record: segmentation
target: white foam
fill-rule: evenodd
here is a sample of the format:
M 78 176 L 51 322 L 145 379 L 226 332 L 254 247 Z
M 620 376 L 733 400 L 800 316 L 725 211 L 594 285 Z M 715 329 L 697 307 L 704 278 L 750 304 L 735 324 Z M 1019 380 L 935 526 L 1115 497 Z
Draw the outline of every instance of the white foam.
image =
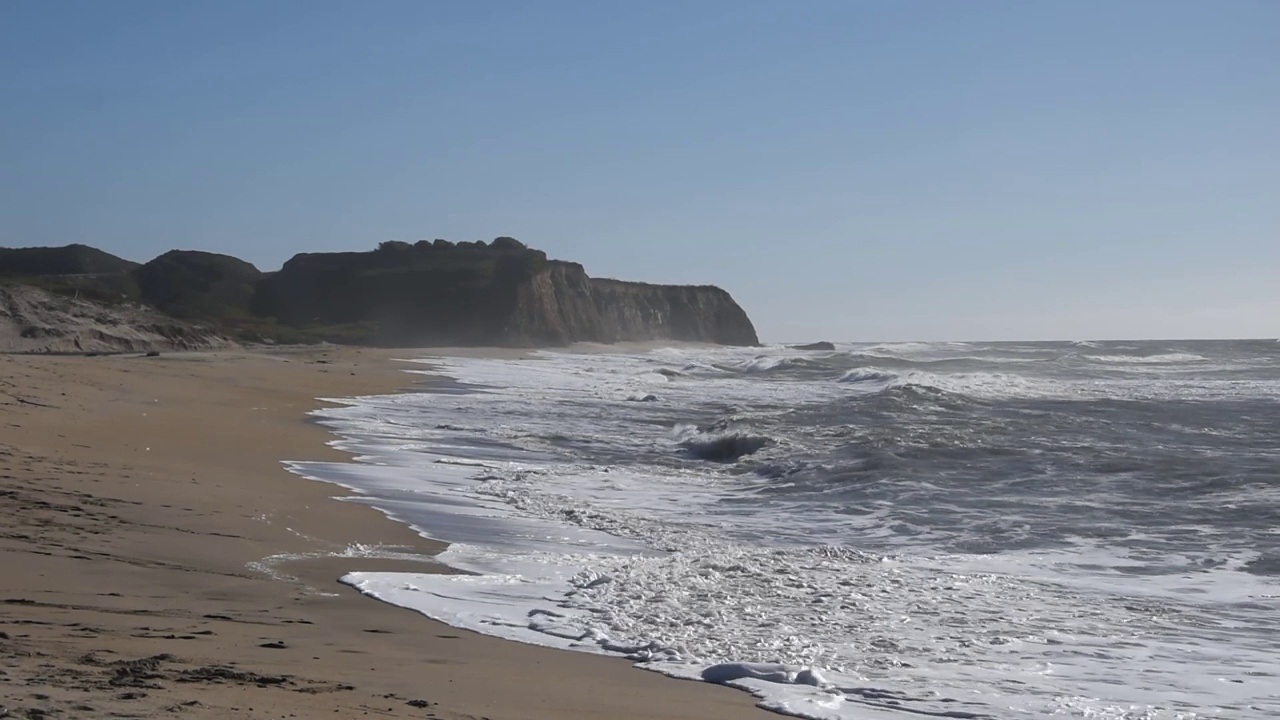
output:
M 316 413 L 345 438 L 339 445 L 364 457 L 361 464 L 295 463 L 292 470 L 357 489 L 370 504 L 451 545 L 439 560 L 476 574 L 352 573 L 343 580 L 373 596 L 455 625 L 522 642 L 629 657 L 651 669 L 682 677 L 704 677 L 754 692 L 770 710 L 826 720 L 909 717 L 962 712 L 998 717 L 1187 718 L 1205 715 L 1263 718 L 1280 709 L 1273 693 L 1275 643 L 1229 627 L 1230 614 L 1208 613 L 1171 592 L 1128 602 L 1105 582 L 1063 585 L 1052 558 L 1021 558 L 1002 566 L 982 566 L 971 558 L 874 555 L 823 541 L 884 531 L 873 512 L 862 517 L 775 502 L 733 503 L 751 487 L 733 476 L 691 470 L 584 465 L 552 439 L 559 436 L 600 449 L 673 446 L 674 408 L 702 402 L 788 405 L 845 391 L 837 384 L 736 377 L 719 369 L 757 360 L 752 350 L 673 350 L 636 357 L 539 355 L 530 361 L 434 360 L 441 371 L 485 390 L 475 394 L 418 394 L 371 398 Z M 900 380 L 973 394 L 1072 393 L 1070 385 L 1005 374 L 906 374 Z M 628 403 L 640 391 L 662 393 L 659 403 Z M 670 378 L 653 371 L 657 366 L 681 367 L 688 377 Z M 1259 579 L 1252 602 L 1268 602 L 1266 583 Z
M 806 363 L 806 358 L 799 356 L 776 356 L 763 355 L 750 359 L 735 362 L 730 366 L 740 371 L 751 373 L 768 371 L 786 367 L 801 366 Z
M 901 342 L 899 343 L 881 343 L 864 346 L 860 346 L 861 350 L 868 353 L 881 353 L 898 356 L 906 356 L 926 354 L 932 354 L 948 346 L 948 344 L 937 344 L 918 342 Z
M 898 386 L 915 385 L 924 386 L 973 397 L 993 399 L 1020 397 L 1050 397 L 1071 395 L 1073 389 L 1059 381 L 1029 377 L 1010 373 L 976 372 L 942 374 L 929 372 L 909 372 L 895 380 L 893 384 Z
M 839 382 L 848 383 L 867 383 L 876 384 L 881 383 L 886 384 L 898 379 L 899 375 L 894 372 L 873 367 L 862 367 L 849 370 L 839 377 Z
M 1188 353 L 1165 353 L 1147 356 L 1119 355 L 1086 355 L 1085 358 L 1096 362 L 1126 364 L 1170 364 L 1203 362 L 1207 359 L 1199 355 Z

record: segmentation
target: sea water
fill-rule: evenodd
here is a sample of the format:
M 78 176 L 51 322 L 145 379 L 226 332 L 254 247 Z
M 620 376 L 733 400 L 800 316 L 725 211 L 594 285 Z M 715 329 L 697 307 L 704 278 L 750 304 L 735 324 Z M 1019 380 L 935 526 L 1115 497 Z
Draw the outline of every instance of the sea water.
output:
M 767 709 L 810 718 L 1280 718 L 1280 343 L 1273 341 L 1182 342 L 845 344 L 833 350 L 676 348 L 631 355 L 538 352 L 525 359 L 431 358 L 421 369 L 451 377 L 415 393 L 351 399 L 316 414 L 358 458 L 352 463 L 292 463 L 295 473 L 352 487 L 365 502 L 450 545 L 440 560 L 469 574 L 352 573 L 343 580 L 371 596 L 463 628 L 523 642 L 623 656 L 670 675 L 726 683 L 755 693 Z

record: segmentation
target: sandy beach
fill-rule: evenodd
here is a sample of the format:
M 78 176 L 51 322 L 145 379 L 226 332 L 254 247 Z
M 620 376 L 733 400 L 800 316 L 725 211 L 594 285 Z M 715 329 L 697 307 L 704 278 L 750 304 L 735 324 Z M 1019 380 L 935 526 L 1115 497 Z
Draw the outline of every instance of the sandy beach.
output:
M 424 352 L 324 348 L 134 356 L 0 356 L 0 630 L 0 704 L 12 718 L 107 717 L 279 718 L 348 717 L 533 719 L 778 717 L 757 708 L 747 693 L 638 671 L 625 661 L 523 645 L 472 634 L 369 599 L 336 581 L 349 570 L 443 569 L 429 560 L 440 547 L 365 505 L 335 500 L 342 488 L 299 478 L 282 469 L 281 460 L 342 460 L 345 455 L 326 446 L 328 432 L 305 418 L 320 398 L 391 392 L 408 388 L 418 379 L 391 359 Z M 389 547 L 419 559 L 364 559 L 335 556 L 354 545 Z

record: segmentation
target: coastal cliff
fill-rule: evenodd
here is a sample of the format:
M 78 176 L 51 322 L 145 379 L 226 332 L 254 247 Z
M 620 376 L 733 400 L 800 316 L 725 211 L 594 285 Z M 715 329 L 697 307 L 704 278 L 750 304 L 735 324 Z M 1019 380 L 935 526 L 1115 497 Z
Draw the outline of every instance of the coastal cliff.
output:
M 510 339 L 515 344 L 565 344 L 573 342 L 611 343 L 625 341 L 672 340 L 748 346 L 759 344 L 756 332 L 745 312 L 726 291 L 714 286 L 669 286 L 588 277 L 581 265 L 553 260 L 518 286 L 511 326 L 516 332 Z
M 590 278 L 580 264 L 547 259 L 542 251 L 530 249 L 510 238 L 500 238 L 492 243 L 384 243 L 378 250 L 366 253 L 306 254 L 295 256 L 277 273 L 263 280 L 254 299 L 253 312 L 296 326 L 311 324 L 362 328 L 366 342 L 379 345 L 438 346 L 445 345 L 556 346 L 579 342 L 671 340 L 737 345 L 758 345 L 755 330 L 746 314 L 725 290 L 710 286 L 668 286 Z
M 745 312 L 724 289 L 713 286 L 683 286 L 661 285 L 605 279 L 591 279 L 595 307 L 601 320 L 602 342 L 668 339 L 686 341 L 698 341 L 724 345 L 753 346 L 759 343 L 754 327 Z
M 749 317 L 725 290 L 712 286 L 669 286 L 589 277 L 581 264 L 548 259 L 546 254 L 505 236 L 491 242 L 385 242 L 369 252 L 304 253 L 293 256 L 278 272 L 265 273 L 235 257 L 195 251 L 171 251 L 141 266 L 85 246 L 0 251 L 0 283 L 33 285 L 48 292 L 113 307 L 135 306 L 188 323 L 198 323 L 237 340 L 288 343 L 326 341 L 350 344 L 413 347 L 448 346 L 558 347 L 572 343 L 668 340 L 754 346 L 759 342 Z

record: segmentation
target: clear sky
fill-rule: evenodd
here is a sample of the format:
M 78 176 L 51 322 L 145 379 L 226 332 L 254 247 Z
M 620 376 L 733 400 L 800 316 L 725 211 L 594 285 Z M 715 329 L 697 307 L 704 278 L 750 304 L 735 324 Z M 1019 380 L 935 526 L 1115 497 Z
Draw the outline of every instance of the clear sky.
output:
M 518 238 L 557 257 L 582 262 L 593 275 L 661 282 L 717 283 L 735 294 L 767 341 L 1277 336 L 1280 332 L 1280 0 L 933 1 L 775 0 L 435 2 L 4 0 L 0 4 L 0 245 L 90 244 L 138 261 L 176 247 L 230 253 L 272 270 L 296 252 L 371 248 L 383 240 Z

